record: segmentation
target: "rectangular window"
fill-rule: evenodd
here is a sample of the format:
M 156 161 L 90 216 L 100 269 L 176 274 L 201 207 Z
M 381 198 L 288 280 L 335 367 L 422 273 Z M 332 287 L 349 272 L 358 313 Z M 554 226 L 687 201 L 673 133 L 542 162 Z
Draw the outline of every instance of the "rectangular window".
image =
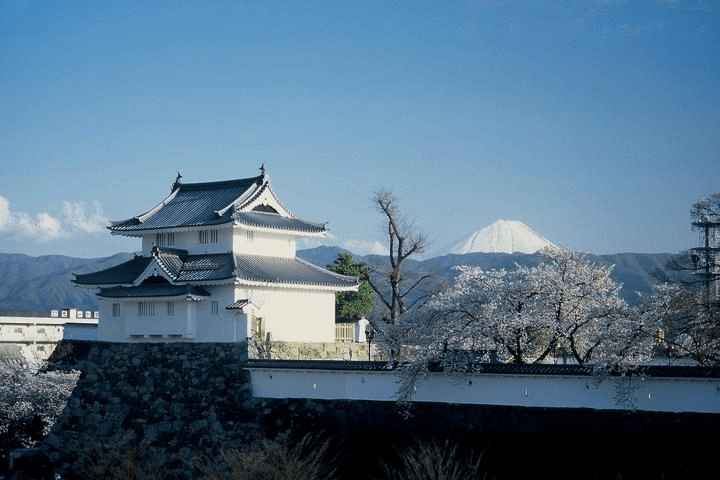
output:
M 210 304 L 210 314 L 213 316 L 218 316 L 219 314 L 219 302 L 217 301 L 211 301 Z
M 112 306 L 112 317 L 115 318 L 119 318 L 121 315 L 121 307 L 120 303 L 113 303 Z
M 166 310 L 167 316 L 174 316 L 174 302 L 166 302 Z
M 154 316 L 154 302 L 138 302 L 138 316 L 143 317 L 147 317 Z
M 42 334 L 46 333 L 46 332 L 45 328 L 37 328 L 37 332 L 38 334 Z
M 214 243 L 218 243 L 218 232 L 217 228 L 212 230 L 201 230 L 197 233 L 199 233 L 199 243 L 202 244 Z
M 157 233 L 155 236 L 155 244 L 158 246 L 174 246 L 174 232 L 168 232 L 166 233 Z
M 14 333 L 23 333 L 23 328 L 21 327 L 17 327 L 14 329 Z

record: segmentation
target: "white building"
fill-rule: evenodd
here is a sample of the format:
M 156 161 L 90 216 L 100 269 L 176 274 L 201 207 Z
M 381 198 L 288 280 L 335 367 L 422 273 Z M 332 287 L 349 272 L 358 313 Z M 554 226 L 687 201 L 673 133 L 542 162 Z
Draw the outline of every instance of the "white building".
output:
M 181 183 L 179 175 L 167 197 L 149 211 L 126 220 L 111 222 L 111 234 L 138 237 L 142 242 L 142 254 L 120 265 L 89 274 L 75 274 L 75 285 L 97 289 L 100 300 L 99 341 L 243 341 L 252 336 L 286 342 L 335 342 L 335 292 L 358 289 L 358 278 L 340 275 L 296 258 L 296 240 L 300 237 L 326 236 L 326 225 L 299 219 L 280 202 L 271 187 L 268 175 L 261 167 L 261 175 L 252 178 L 206 183 Z
M 0 345 L 7 347 L 13 347 L 11 351 L 16 351 L 27 362 L 33 363 L 39 361 L 46 360 L 54 350 L 57 343 L 63 339 L 91 340 L 96 339 L 99 316 L 99 312 L 74 309 L 53 310 L 46 313 L 41 313 L 6 311 L 0 312 Z

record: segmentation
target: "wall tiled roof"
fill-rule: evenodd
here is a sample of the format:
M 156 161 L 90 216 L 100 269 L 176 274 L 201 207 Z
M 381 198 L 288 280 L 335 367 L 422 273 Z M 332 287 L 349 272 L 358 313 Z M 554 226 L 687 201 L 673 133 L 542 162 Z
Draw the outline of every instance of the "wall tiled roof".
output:
M 149 212 L 120 222 L 115 222 L 108 228 L 112 231 L 118 233 L 171 228 L 209 226 L 224 224 L 232 221 L 230 209 L 219 216 L 216 212 L 224 209 L 243 196 L 254 186 L 259 186 L 263 181 L 263 176 L 250 178 L 218 182 L 179 184 L 177 191 L 166 199 L 163 205 L 153 213 Z
M 243 365 L 248 368 L 266 368 L 312 370 L 337 370 L 341 371 L 354 370 L 375 371 L 396 369 L 398 366 L 391 366 L 387 362 L 365 361 L 290 360 L 272 360 L 250 359 Z M 583 365 L 547 364 L 534 364 L 524 365 L 500 363 L 473 364 L 473 372 L 477 374 L 536 375 L 552 375 L 591 376 L 594 372 L 594 367 Z M 679 378 L 720 378 L 720 367 L 711 367 L 676 365 L 648 365 L 642 366 L 623 373 L 627 375 L 636 375 L 652 377 Z M 442 368 L 431 368 L 431 371 L 441 372 Z M 612 372 L 611 375 L 620 375 L 622 372 Z

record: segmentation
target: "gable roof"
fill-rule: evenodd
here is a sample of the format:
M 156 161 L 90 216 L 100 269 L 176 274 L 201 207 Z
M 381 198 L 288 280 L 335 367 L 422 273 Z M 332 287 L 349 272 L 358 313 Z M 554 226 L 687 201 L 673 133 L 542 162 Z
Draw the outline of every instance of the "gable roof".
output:
M 151 230 L 187 227 L 214 226 L 232 222 L 232 211 L 228 207 L 240 201 L 246 200 L 266 182 L 266 176 L 262 175 L 257 177 L 217 182 L 195 183 L 184 184 L 176 183 L 170 195 L 154 208 L 143 214 L 125 220 L 114 222 L 108 227 L 113 233 L 131 235 L 135 232 Z
M 108 228 L 114 235 L 139 236 L 149 231 L 177 230 L 228 225 L 234 222 L 250 228 L 276 230 L 314 235 L 325 235 L 326 225 L 297 218 L 283 206 L 272 191 L 268 175 L 264 173 L 258 177 L 215 182 L 193 183 L 184 184 L 176 181 L 170 194 L 161 202 L 149 211 L 125 220 L 111 222 Z M 262 204 L 271 199 L 276 208 Z
M 252 285 L 270 285 L 296 287 L 330 288 L 336 290 L 355 290 L 360 283 L 357 277 L 341 275 L 316 266 L 298 258 L 286 258 L 249 255 L 234 255 L 230 253 L 190 255 L 183 250 L 155 247 L 151 257 L 136 257 L 119 265 L 97 272 L 86 274 L 76 274 L 73 281 L 76 285 L 106 288 L 118 286 L 129 288 L 140 288 L 144 285 L 136 285 L 148 277 L 147 271 L 153 268 L 153 261 L 162 271 L 162 276 L 174 285 L 203 285 L 236 282 Z M 123 295 L 130 296 L 130 292 L 126 290 Z

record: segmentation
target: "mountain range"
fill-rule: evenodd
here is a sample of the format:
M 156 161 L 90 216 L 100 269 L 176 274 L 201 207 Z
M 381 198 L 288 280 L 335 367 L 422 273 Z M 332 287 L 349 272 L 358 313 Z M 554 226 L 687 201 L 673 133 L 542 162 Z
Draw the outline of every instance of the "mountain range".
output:
M 0 309 L 17 309 L 27 311 L 46 311 L 59 308 L 79 308 L 85 310 L 97 310 L 98 301 L 92 290 L 73 286 L 71 282 L 74 273 L 85 273 L 100 270 L 132 259 L 133 253 L 119 253 L 108 257 L 96 258 L 78 258 L 56 255 L 33 257 L 20 254 L 0 254 Z M 531 266 L 539 263 L 542 257 L 537 251 L 553 244 L 520 222 L 500 220 L 493 224 L 469 235 L 466 240 L 457 244 L 448 254 L 426 259 L 409 259 L 406 264 L 409 271 L 432 272 L 436 278 L 449 283 L 456 275 L 455 266 L 460 265 L 480 266 L 484 269 L 514 269 L 516 264 Z M 637 303 L 641 295 L 651 292 L 654 281 L 653 273 L 664 268 L 675 255 L 663 254 L 620 253 L 612 255 L 590 255 L 596 263 L 614 265 L 613 280 L 623 284 L 622 295 L 631 303 Z M 321 246 L 315 248 L 299 250 L 297 256 L 316 265 L 323 266 L 333 263 L 340 253 L 350 253 L 356 261 L 376 265 L 383 261 L 384 257 L 377 255 L 357 255 L 335 246 Z

